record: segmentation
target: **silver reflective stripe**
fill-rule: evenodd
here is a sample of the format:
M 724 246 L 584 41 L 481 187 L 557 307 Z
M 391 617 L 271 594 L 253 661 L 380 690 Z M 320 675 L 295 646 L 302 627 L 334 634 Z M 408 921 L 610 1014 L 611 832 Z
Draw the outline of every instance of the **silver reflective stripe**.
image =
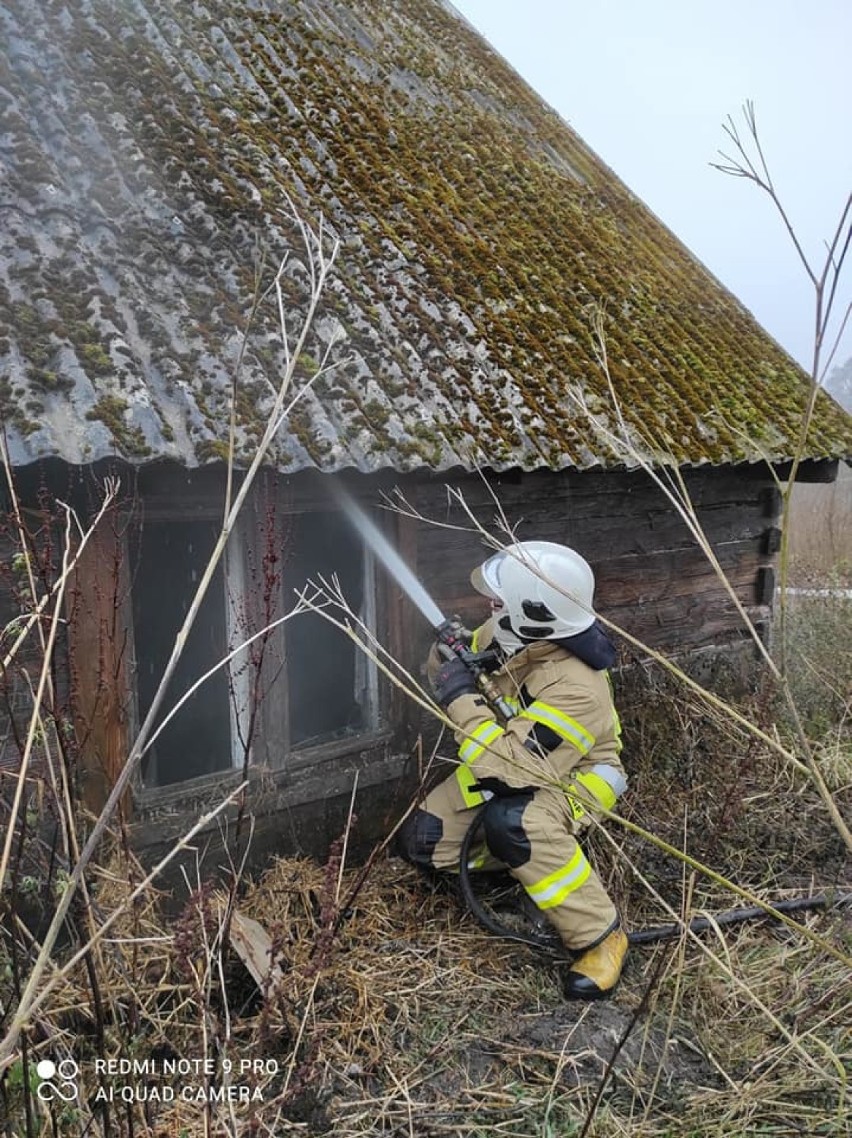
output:
M 625 791 L 627 787 L 627 780 L 624 774 L 619 770 L 607 764 L 596 764 L 591 768 L 591 772 L 595 774 L 608 784 L 611 788 L 616 798 L 620 797 Z
M 555 708 L 541 701 L 536 700 L 521 713 L 521 717 L 531 719 L 549 727 L 564 740 L 570 743 L 579 750 L 581 754 L 586 754 L 595 744 L 595 736 L 589 732 L 576 720 Z

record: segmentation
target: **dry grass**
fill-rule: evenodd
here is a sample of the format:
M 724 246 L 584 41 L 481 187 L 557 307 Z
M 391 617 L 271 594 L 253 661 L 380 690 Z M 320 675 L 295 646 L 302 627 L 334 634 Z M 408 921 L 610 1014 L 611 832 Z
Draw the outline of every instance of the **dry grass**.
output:
M 794 487 L 790 519 L 790 557 L 791 579 L 795 584 L 825 583 L 831 579 L 848 584 L 852 581 L 852 468 L 841 463 L 837 481 L 831 484 L 801 484 Z
M 38 1135 L 106 1134 L 102 1105 L 82 1106 L 98 1089 L 93 1056 L 163 1062 L 165 1057 L 210 1058 L 218 1073 L 231 1060 L 231 1081 L 258 1089 L 263 1101 L 212 1105 L 179 1100 L 182 1085 L 204 1085 L 204 1077 L 147 1080 L 152 1086 L 174 1085 L 175 1102 L 111 1103 L 110 1134 L 184 1138 L 206 1135 L 289 1134 L 459 1136 L 558 1136 L 579 1134 L 607 1065 L 656 973 L 649 1004 L 621 1052 L 589 1133 L 601 1138 L 816 1134 L 843 1134 L 852 1014 L 847 968 L 785 929 L 760 924 L 704 938 L 702 946 L 678 942 L 633 951 L 617 997 L 591 1008 L 563 1000 L 558 966 L 479 930 L 448 890 L 436 890 L 395 858 L 380 860 L 333 936 L 331 931 L 356 875 L 331 859 L 327 867 L 295 859 L 279 860 L 240 900 L 239 907 L 269 930 L 283 977 L 262 995 L 237 958 L 219 941 L 226 900 L 208 889 L 193 894 L 177 919 L 166 922 L 153 895 L 124 920 L 105 950 L 102 987 L 111 993 L 112 1011 L 103 1039 L 98 1041 L 84 969 L 78 970 L 31 1033 L 31 1061 L 65 1051 L 82 1056 L 82 1098 L 55 1132 L 47 1108 L 36 1102 Z M 633 921 L 660 921 L 661 911 L 638 880 L 662 871 L 625 842 L 634 869 L 602 843 L 597 858 Z M 815 839 L 820 804 L 794 792 L 796 811 L 760 803 L 780 827 L 801 814 L 801 825 L 781 835 L 791 863 Z M 688 892 L 695 907 L 727 907 L 731 899 L 688 883 L 666 866 L 662 888 L 677 905 Z M 128 891 L 126 868 L 117 859 L 114 873 L 102 873 L 96 893 L 99 909 L 108 913 Z M 740 867 L 752 883 L 779 885 L 779 859 L 753 850 Z M 850 923 L 839 913 L 805 918 L 832 943 L 849 947 Z M 118 1075 L 101 1079 L 107 1088 L 146 1082 L 145 1078 Z M 264 1060 L 267 1069 L 238 1075 L 240 1060 Z M 736 829 L 727 839 L 733 848 L 742 838 Z
M 353 900 L 356 869 L 342 868 L 338 849 L 324 866 L 295 858 L 276 862 L 258 882 L 241 885 L 237 906 L 268 930 L 281 977 L 261 992 L 227 942 L 228 899 L 219 889 L 187 886 L 176 902 L 147 891 L 112 928 L 97 961 L 100 1012 L 85 964 L 79 964 L 27 1031 L 31 1118 L 25 1118 L 22 1065 L 10 1069 L 3 1090 L 8 1135 L 137 1138 L 282 1135 L 552 1138 L 582 1134 L 609 1066 L 628 1030 L 586 1134 L 604 1138 L 710 1138 L 845 1134 L 852 1044 L 849 966 L 788 928 L 762 922 L 633 951 L 615 999 L 591 1008 L 563 1000 L 558 964 L 480 931 L 449 889 L 436 889 L 394 858 L 381 858 Z M 625 801 L 626 817 L 767 899 L 812 890 L 851 889 L 847 852 L 810 781 L 729 719 L 698 702 L 659 668 L 619 686 L 632 788 Z M 852 606 L 830 598 L 804 598 L 790 617 L 797 657 L 797 696 L 840 808 L 848 814 L 852 799 L 849 699 Z M 669 922 L 666 904 L 679 912 L 718 911 L 737 903 L 728 891 L 694 874 L 635 834 L 611 825 L 590 839 L 592 856 L 632 928 Z M 92 880 L 96 919 L 102 923 L 128 896 L 140 869 L 118 852 Z M 40 1102 L 35 1062 L 69 1055 L 80 1061 L 80 1098 L 67 1105 Z M 852 951 L 849 910 L 798 917 L 837 952 Z M 181 1090 L 221 1086 L 228 1081 L 260 1096 L 251 1102 L 185 1101 Z M 760 684 L 746 709 L 753 720 L 784 734 L 773 692 Z M 148 1062 L 148 1075 L 97 1074 L 94 1059 Z M 209 1061 L 214 1075 L 167 1076 L 167 1060 Z M 9 1006 L 14 982 L 12 954 L 0 963 L 0 1000 Z M 143 1101 L 147 1087 L 174 1089 L 174 1101 Z M 14 938 L 20 960 L 34 948 L 22 925 Z M 121 1087 L 142 1087 L 125 1103 Z

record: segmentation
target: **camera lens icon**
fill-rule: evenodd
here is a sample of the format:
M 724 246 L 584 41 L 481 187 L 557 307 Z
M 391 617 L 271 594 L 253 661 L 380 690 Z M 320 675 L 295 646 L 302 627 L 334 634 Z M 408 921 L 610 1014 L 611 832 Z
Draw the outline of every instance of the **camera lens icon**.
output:
M 79 1095 L 79 1088 L 75 1082 L 79 1073 L 79 1065 L 71 1058 L 61 1060 L 57 1063 L 50 1059 L 41 1059 L 36 1067 L 36 1073 L 40 1081 L 36 1093 L 40 1100 L 48 1102 L 58 1099 L 65 1102 L 75 1101 Z

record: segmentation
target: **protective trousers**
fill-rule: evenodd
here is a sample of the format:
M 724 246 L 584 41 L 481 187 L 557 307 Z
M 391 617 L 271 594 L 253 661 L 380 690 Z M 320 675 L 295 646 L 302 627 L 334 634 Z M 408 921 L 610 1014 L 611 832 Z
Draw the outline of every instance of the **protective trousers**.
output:
M 449 715 L 458 724 L 459 764 L 451 775 L 432 790 L 402 828 L 400 838 L 401 855 L 419 866 L 449 871 L 458 869 L 461 844 L 478 808 L 483 810 L 486 846 L 473 857 L 471 869 L 507 868 L 556 929 L 567 948 L 575 953 L 595 945 L 619 922 L 616 909 L 577 840 L 598 808 L 612 809 L 627 783 L 620 761 L 620 725 L 612 703 L 608 678 L 554 645 L 538 644 L 523 652 L 494 677 L 502 693 L 516 704 L 518 714 L 505 724 L 498 723 L 480 698 L 464 695 L 450 704 Z M 500 788 L 496 795 L 482 788 Z
M 403 856 L 418 865 L 446 871 L 457 870 L 462 841 L 479 808 L 485 810 L 484 831 L 486 846 L 476 850 L 470 867 L 475 870 L 508 869 L 556 929 L 567 948 L 576 952 L 591 946 L 607 934 L 617 922 L 617 912 L 574 834 L 575 824 L 566 794 L 548 787 L 494 798 L 478 808 L 465 805 L 456 777 L 451 775 L 429 793 L 402 831 Z

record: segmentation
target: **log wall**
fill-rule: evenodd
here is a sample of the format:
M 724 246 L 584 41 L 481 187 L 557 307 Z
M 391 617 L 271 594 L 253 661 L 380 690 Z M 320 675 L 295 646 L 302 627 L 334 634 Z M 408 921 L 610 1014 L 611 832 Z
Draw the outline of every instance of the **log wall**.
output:
M 351 476 L 346 480 L 366 505 L 378 506 L 381 492 L 397 485 L 416 509 L 439 525 L 384 513 L 380 521 L 443 611 L 475 623 L 485 615 L 485 604 L 469 583 L 470 570 L 489 554 L 479 534 L 459 528 L 471 525 L 459 505 L 448 504 L 447 484 L 462 492 L 470 509 L 492 533 L 499 505 L 519 539 L 546 539 L 573 545 L 591 562 L 598 580 L 598 611 L 648 646 L 678 655 L 712 647 L 724 652 L 744 642 L 742 623 L 724 587 L 661 491 L 642 472 L 597 471 L 505 475 L 483 478 L 461 472 L 417 478 L 388 474 L 373 478 Z M 422 758 L 416 742 L 425 722 L 412 704 L 387 684 L 381 693 L 382 723 L 372 735 L 292 754 L 278 770 L 255 769 L 243 808 L 254 819 L 255 862 L 271 851 L 312 853 L 320 856 L 343 828 L 357 772 L 359 825 L 352 848 L 365 847 L 384 834 L 403 811 Z M 705 532 L 740 601 L 758 623 L 769 621 L 778 543 L 778 498 L 770 471 L 758 465 L 733 469 L 705 467 L 686 472 L 685 481 Z M 79 675 L 76 689 L 89 705 L 84 750 L 92 787 L 101 799 L 107 784 L 95 783 L 120 767 L 128 742 L 127 710 L 131 703 L 121 629 L 103 631 L 119 609 L 104 600 L 116 594 L 115 562 L 94 544 L 91 558 L 75 578 L 73 592 L 94 589 L 94 602 L 77 605 L 82 624 L 71 632 L 76 648 L 79 662 L 97 656 L 102 675 L 105 645 L 112 654 L 110 674 L 118 688 L 125 678 L 129 690 L 104 694 Z M 200 815 L 221 799 L 223 787 L 239 777 L 234 771 L 133 796 L 136 841 L 153 861 Z M 210 470 L 191 473 L 158 467 L 139 471 L 134 491 L 149 517 L 218 516 L 223 479 Z M 379 633 L 392 652 L 416 675 L 431 639 L 431 630 L 401 590 L 377 568 Z M 327 481 L 319 475 L 279 480 L 295 510 L 330 509 Z M 276 738 L 263 739 L 265 751 L 276 752 Z
M 652 648 L 675 654 L 736 643 L 744 637 L 741 618 L 709 560 L 661 490 L 643 472 L 539 472 L 514 479 L 452 479 L 475 515 L 492 531 L 497 509 L 492 491 L 518 539 L 548 539 L 574 546 L 590 563 L 597 574 L 596 607 L 607 618 Z M 770 471 L 760 466 L 733 469 L 704 467 L 686 473 L 686 485 L 702 527 L 736 595 L 755 621 L 762 625 L 768 620 L 777 550 L 779 502 Z M 480 536 L 416 522 L 415 526 L 417 572 L 444 611 L 475 620 L 484 614 L 483 602 L 468 583 L 469 571 L 489 553 Z M 420 513 L 446 524 L 465 524 L 464 512 L 457 506 L 448 510 L 446 488 L 436 480 L 412 486 L 410 495 Z

